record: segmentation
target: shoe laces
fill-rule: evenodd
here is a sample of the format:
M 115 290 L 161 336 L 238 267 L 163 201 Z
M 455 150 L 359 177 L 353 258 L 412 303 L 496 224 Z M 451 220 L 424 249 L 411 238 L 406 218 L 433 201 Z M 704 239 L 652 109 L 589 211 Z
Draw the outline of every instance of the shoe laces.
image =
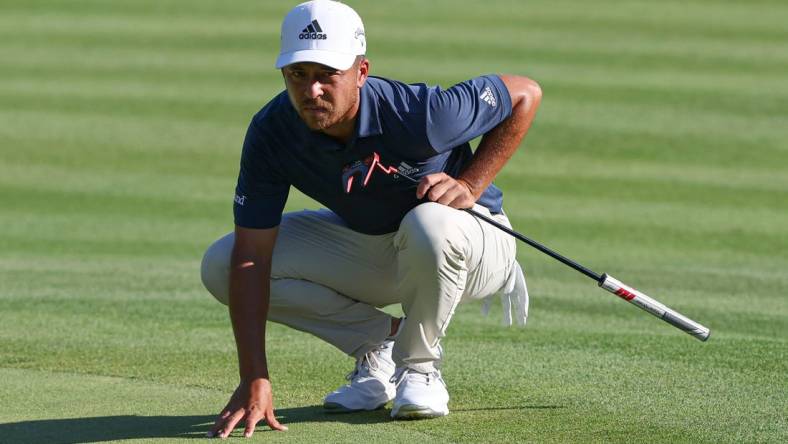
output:
M 384 343 L 368 352 L 356 361 L 356 365 L 354 369 L 345 376 L 348 381 L 352 381 L 358 377 L 367 376 L 371 370 L 376 370 L 380 368 L 380 360 L 379 355 L 381 351 L 387 349 L 391 345 Z
M 391 377 L 390 382 L 395 384 L 397 388 L 401 383 L 407 379 L 421 379 L 426 385 L 430 385 L 435 380 L 439 381 L 445 385 L 440 373 L 437 371 L 426 373 L 417 371 L 407 367 L 403 367 L 396 370 L 393 376 Z

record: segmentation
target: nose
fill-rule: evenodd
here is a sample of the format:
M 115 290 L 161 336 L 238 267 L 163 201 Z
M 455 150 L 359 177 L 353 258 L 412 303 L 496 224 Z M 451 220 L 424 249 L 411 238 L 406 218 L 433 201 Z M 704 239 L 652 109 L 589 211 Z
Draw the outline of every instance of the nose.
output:
M 310 99 L 315 99 L 323 95 L 322 86 L 320 82 L 315 80 L 309 83 L 307 87 L 306 94 Z

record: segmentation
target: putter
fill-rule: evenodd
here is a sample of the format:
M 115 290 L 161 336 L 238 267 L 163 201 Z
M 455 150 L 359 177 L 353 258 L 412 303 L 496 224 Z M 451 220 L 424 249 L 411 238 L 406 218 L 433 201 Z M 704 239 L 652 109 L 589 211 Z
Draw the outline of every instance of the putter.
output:
M 710 329 L 670 308 L 642 292 L 625 284 L 606 273 L 599 274 L 539 243 L 521 234 L 470 208 L 461 209 L 486 222 L 581 273 L 596 281 L 598 286 L 626 301 L 657 317 L 701 341 L 706 341 L 710 335 Z M 362 187 L 366 186 L 373 172 L 376 168 L 388 175 L 396 175 L 416 183 L 420 181 L 398 171 L 395 167 L 386 167 L 381 164 L 379 154 L 374 152 L 370 159 L 365 159 L 363 173 Z M 352 182 L 346 187 L 349 193 Z
M 659 302 L 636 289 L 625 284 L 606 273 L 599 274 L 531 239 L 505 226 L 486 216 L 469 208 L 463 210 L 507 233 L 568 266 L 595 280 L 599 286 L 664 321 L 702 341 L 706 341 L 710 335 L 710 330 L 706 327 Z

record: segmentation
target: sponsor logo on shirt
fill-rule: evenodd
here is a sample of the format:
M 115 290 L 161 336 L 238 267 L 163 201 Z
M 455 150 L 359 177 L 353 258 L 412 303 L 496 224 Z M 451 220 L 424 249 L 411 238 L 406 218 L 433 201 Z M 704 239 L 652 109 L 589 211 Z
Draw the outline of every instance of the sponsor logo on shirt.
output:
M 402 175 L 407 176 L 411 176 L 419 172 L 419 169 L 415 167 L 410 166 L 410 165 L 403 161 L 404 162 L 401 162 L 397 169 L 397 172 Z
M 490 87 L 488 85 L 483 91 L 479 98 L 490 106 L 492 107 L 496 107 L 497 105 L 497 101 L 495 96 L 492 92 Z
M 240 196 L 236 194 L 234 198 L 234 202 L 243 207 L 246 199 L 246 196 L 244 195 Z
M 317 20 L 313 20 L 308 26 L 303 29 L 299 35 L 299 39 L 303 40 L 305 39 L 318 40 L 322 40 L 327 39 L 327 34 L 324 33 Z
M 363 188 L 368 185 L 373 174 L 377 169 L 387 175 L 392 175 L 395 179 L 399 177 L 397 173 L 404 174 L 404 169 L 418 171 L 403 161 L 399 167 L 389 166 L 382 164 L 378 153 L 376 151 L 363 159 L 348 164 L 343 167 L 342 178 L 342 184 L 344 192 L 348 194 L 354 189 L 354 183 L 360 180 L 360 187 Z

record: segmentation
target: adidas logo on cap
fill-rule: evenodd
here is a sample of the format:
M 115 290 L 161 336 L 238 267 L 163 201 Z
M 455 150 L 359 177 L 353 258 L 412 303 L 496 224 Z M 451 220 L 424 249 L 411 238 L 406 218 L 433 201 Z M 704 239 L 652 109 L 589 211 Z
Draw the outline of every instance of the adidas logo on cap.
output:
M 308 62 L 317 63 L 340 70 L 346 70 L 353 66 L 357 56 L 365 54 L 366 48 L 363 23 L 357 13 L 350 7 L 337 1 L 315 0 L 296 5 L 284 18 L 280 34 L 280 52 L 275 64 L 276 68 L 280 69 L 290 64 Z
M 327 38 L 327 34 L 324 33 L 317 20 L 313 20 L 307 27 L 303 29 L 299 35 L 300 40 L 310 39 L 315 40 L 324 40 Z

